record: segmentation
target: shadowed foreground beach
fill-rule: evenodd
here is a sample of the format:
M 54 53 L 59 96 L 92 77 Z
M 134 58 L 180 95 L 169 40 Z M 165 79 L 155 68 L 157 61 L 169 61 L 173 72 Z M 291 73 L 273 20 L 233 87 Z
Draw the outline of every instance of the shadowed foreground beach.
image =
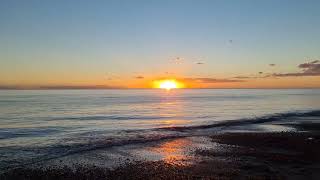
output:
M 110 168 L 92 165 L 78 164 L 71 166 L 54 166 L 31 168 L 26 167 L 9 170 L 1 175 L 1 179 L 108 179 L 240 179 L 320 179 L 320 145 L 320 124 L 315 122 L 297 122 L 284 125 L 293 127 L 296 131 L 280 132 L 245 132 L 231 131 L 218 134 L 213 134 L 206 137 L 214 146 L 205 145 L 206 148 L 197 147 L 192 149 L 189 156 L 182 156 L 178 148 L 187 148 L 184 146 L 190 146 L 190 138 L 181 138 L 165 140 L 166 141 L 157 143 L 151 147 L 168 154 L 165 159 L 153 161 L 149 160 L 128 160 L 115 168 Z M 204 137 L 192 137 L 196 139 Z

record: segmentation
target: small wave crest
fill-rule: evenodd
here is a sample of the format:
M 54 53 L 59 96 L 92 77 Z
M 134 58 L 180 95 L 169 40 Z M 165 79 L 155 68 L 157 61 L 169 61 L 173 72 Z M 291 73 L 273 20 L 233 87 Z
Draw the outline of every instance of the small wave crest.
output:
M 135 116 L 117 116 L 109 115 L 111 116 L 105 115 L 101 115 L 103 116 L 84 116 L 70 117 L 52 118 L 49 120 L 81 120 L 79 121 L 84 120 L 145 120 L 158 119 L 173 118 L 170 116 Z
M 287 120 L 294 117 L 320 117 L 320 110 L 314 110 L 316 111 L 300 112 L 294 112 L 282 113 L 259 117 L 218 122 L 213 124 L 195 126 L 163 127 L 165 128 L 148 129 L 132 131 L 123 131 L 120 136 L 116 136 L 112 137 L 108 136 L 104 136 L 100 137 L 95 140 L 84 141 L 81 143 L 69 143 L 64 142 L 46 147 L 9 147 L 5 149 L 0 149 L 1 153 L 11 152 L 7 154 L 21 154 L 21 161 L 13 163 L 7 160 L 8 164 L 2 164 L 0 168 L 4 168 L 17 167 L 18 165 L 23 166 L 53 159 L 85 152 L 108 148 L 116 146 L 121 146 L 134 144 L 155 142 L 172 138 L 184 137 L 200 135 L 205 135 L 197 133 L 205 129 L 209 129 L 210 134 L 220 130 L 218 128 L 226 128 L 234 126 L 241 126 L 277 121 Z M 29 157 L 33 153 L 33 159 L 25 161 L 23 158 L 23 153 L 27 153 Z M 7 156 L 8 160 L 11 157 Z
M 232 120 L 227 120 L 219 122 L 217 122 L 213 124 L 202 125 L 196 126 L 184 126 L 170 127 L 158 128 L 158 130 L 164 130 L 181 131 L 192 130 L 203 129 L 207 129 L 217 127 L 224 127 L 237 126 L 253 124 L 266 123 L 266 122 L 279 121 L 290 118 L 291 117 L 300 117 L 311 116 L 320 117 L 320 110 L 314 110 L 314 111 L 294 112 L 280 113 L 269 115 L 258 117 L 251 118 L 247 118 Z

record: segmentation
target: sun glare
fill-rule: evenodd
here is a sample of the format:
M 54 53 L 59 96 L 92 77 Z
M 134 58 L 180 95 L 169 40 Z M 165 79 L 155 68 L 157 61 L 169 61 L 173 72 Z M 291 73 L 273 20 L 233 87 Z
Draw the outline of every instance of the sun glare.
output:
M 160 80 L 162 81 L 157 81 L 155 82 L 155 86 L 153 87 L 158 88 L 165 89 L 167 90 L 179 88 L 183 88 L 183 84 L 179 82 L 178 82 L 175 80 Z
M 177 88 L 177 84 L 173 81 L 171 81 L 167 80 L 169 81 L 165 81 L 159 84 L 161 85 L 159 86 L 160 88 L 169 90 L 175 88 Z

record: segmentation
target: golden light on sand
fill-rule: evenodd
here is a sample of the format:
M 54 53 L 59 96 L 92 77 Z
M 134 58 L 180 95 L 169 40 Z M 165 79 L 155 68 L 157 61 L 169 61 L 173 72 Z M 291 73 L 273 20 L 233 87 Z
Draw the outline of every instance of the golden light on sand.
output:
M 154 84 L 154 88 L 159 88 L 169 90 L 171 89 L 182 88 L 184 87 L 183 83 L 177 81 L 173 79 L 166 79 L 168 80 L 163 80 L 155 81 Z
M 176 164 L 183 165 L 187 165 L 188 161 L 187 161 L 190 157 L 185 155 L 187 154 L 184 152 L 186 151 L 186 147 L 190 147 L 192 145 L 192 141 L 190 139 L 184 138 L 186 139 L 177 139 L 166 141 L 162 143 L 158 146 L 150 148 L 148 149 L 159 154 L 162 158 L 162 160 L 169 164 L 178 165 Z

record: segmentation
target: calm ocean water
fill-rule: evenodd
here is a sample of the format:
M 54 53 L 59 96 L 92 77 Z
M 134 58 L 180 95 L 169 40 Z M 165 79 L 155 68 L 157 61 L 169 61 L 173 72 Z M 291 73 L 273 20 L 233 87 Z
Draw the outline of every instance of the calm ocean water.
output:
M 158 90 L 34 90 L 0 91 L 0 168 L 5 168 L 28 162 L 34 162 L 98 148 L 131 143 L 149 141 L 170 137 L 183 136 L 187 133 L 181 128 L 177 129 L 173 127 L 198 127 L 199 130 L 207 125 L 217 124 L 242 119 L 256 119 L 263 116 L 271 116 L 279 113 L 283 114 L 290 113 L 315 111 L 320 109 L 320 90 L 312 89 L 296 90 L 261 90 L 247 89 L 235 90 L 227 89 L 212 90 L 206 89 L 200 90 L 181 89 L 172 91 Z

